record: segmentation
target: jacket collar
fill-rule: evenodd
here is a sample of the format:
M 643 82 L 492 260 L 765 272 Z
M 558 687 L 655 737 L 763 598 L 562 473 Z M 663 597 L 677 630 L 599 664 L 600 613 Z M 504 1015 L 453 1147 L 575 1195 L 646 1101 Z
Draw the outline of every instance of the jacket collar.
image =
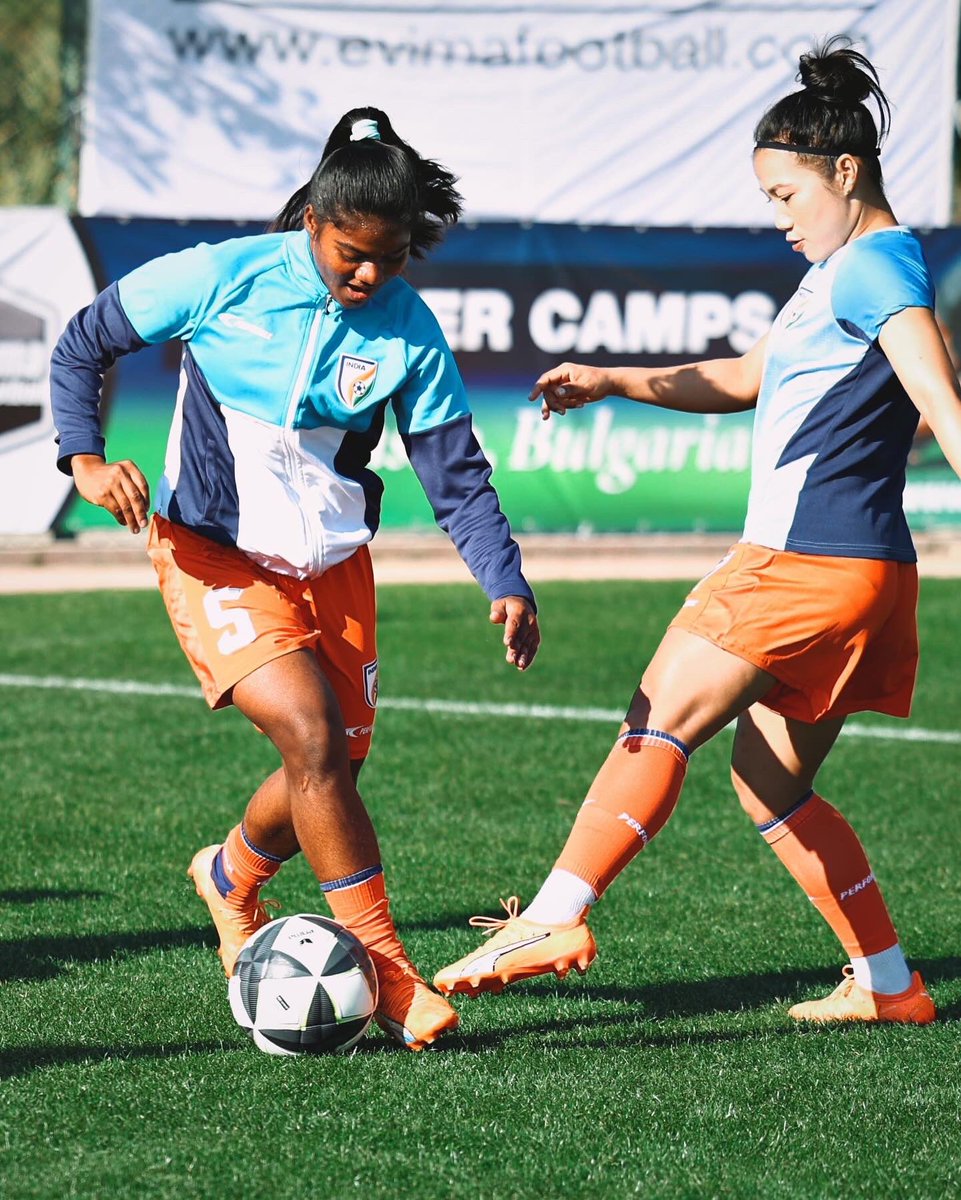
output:
M 285 253 L 291 278 L 316 305 L 325 307 L 327 312 L 344 313 L 344 308 L 333 296 L 323 279 L 315 261 L 306 229 L 285 234 Z M 402 283 L 399 277 L 387 282 L 365 305 L 363 311 L 379 306 Z
M 331 294 L 319 271 L 312 252 L 308 233 L 305 229 L 288 234 L 285 243 L 285 252 L 291 275 L 298 286 L 312 299 L 319 304 L 341 307 Z

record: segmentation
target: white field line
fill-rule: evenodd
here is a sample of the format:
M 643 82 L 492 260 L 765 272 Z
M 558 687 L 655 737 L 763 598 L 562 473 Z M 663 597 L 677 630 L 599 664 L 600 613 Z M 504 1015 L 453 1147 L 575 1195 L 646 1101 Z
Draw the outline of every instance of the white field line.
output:
M 503 704 L 432 699 L 381 697 L 378 708 L 459 716 L 473 716 L 518 718 L 618 724 L 622 719 L 624 710 L 587 707 L 570 707 L 543 705 Z M 92 693 L 202 699 L 200 688 L 184 685 L 154 684 L 133 680 L 105 680 L 49 676 L 33 676 L 0 673 L 0 687 L 34 690 L 68 690 Z M 909 725 L 878 726 L 849 722 L 842 732 L 848 736 L 882 740 L 961 745 L 961 731 L 932 730 Z

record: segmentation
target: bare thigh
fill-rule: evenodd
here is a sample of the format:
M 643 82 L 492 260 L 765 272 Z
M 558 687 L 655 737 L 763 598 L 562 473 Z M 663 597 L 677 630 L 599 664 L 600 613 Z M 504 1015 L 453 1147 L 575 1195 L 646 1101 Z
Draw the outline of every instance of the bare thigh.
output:
M 655 728 L 678 738 L 692 751 L 705 742 L 772 688 L 775 678 L 758 667 L 705 639 L 681 629 L 669 628 L 665 634 L 643 676 L 629 708 L 624 728 Z
M 816 775 L 843 727 L 844 717 L 824 720 L 813 724 L 785 717 L 757 703 L 739 717 L 732 754 L 732 781 L 742 806 L 754 822 L 759 825 L 781 816 L 798 802 L 813 786 Z

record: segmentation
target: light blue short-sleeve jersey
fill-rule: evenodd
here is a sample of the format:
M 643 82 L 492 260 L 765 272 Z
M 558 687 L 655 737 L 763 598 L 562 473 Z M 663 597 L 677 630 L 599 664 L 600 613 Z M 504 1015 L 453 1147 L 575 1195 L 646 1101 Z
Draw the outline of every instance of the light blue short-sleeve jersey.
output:
M 779 313 L 769 334 L 754 426 L 751 487 L 743 541 L 810 554 L 912 561 L 917 560 L 902 504 L 907 457 L 919 415 L 878 344 L 879 334 L 888 318 L 909 307 L 934 308 L 934 290 L 920 244 L 909 229 L 894 227 L 860 236 L 808 271 L 794 296 Z

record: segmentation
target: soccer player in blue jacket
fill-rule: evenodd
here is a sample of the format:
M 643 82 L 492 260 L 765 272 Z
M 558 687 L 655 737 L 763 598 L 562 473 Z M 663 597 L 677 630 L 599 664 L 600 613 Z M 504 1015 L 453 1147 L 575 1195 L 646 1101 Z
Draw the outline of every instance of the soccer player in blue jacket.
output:
M 212 708 L 233 704 L 275 743 L 283 763 L 252 796 L 242 820 L 223 841 L 198 851 L 188 871 L 214 919 L 228 976 L 244 941 L 268 919 L 259 888 L 302 849 L 336 917 L 357 935 L 371 953 L 379 980 L 378 1022 L 402 1043 L 417 1051 L 457 1024 L 456 1012 L 422 980 L 406 954 L 392 922 L 376 835 L 355 783 L 372 738 L 377 692 L 375 597 L 368 543 L 377 529 L 383 484 L 367 466 L 391 405 L 406 451 L 439 520 L 491 601 L 490 621 L 503 625 L 507 661 L 525 671 L 540 644 L 534 599 L 475 435 L 463 385 L 449 347 L 428 307 L 401 277 L 410 256 L 422 256 L 461 214 L 454 176 L 401 141 L 382 111 L 361 107 L 340 119 L 308 184 L 295 193 L 266 234 L 198 246 L 148 262 L 110 286 L 70 321 L 53 354 L 51 377 L 61 470 L 72 472 L 79 493 L 135 532 L 148 528 L 148 485 L 134 462 L 108 461 L 98 412 L 103 374 L 119 355 L 174 338 L 184 342 L 181 380 L 148 547 L 172 624 Z

